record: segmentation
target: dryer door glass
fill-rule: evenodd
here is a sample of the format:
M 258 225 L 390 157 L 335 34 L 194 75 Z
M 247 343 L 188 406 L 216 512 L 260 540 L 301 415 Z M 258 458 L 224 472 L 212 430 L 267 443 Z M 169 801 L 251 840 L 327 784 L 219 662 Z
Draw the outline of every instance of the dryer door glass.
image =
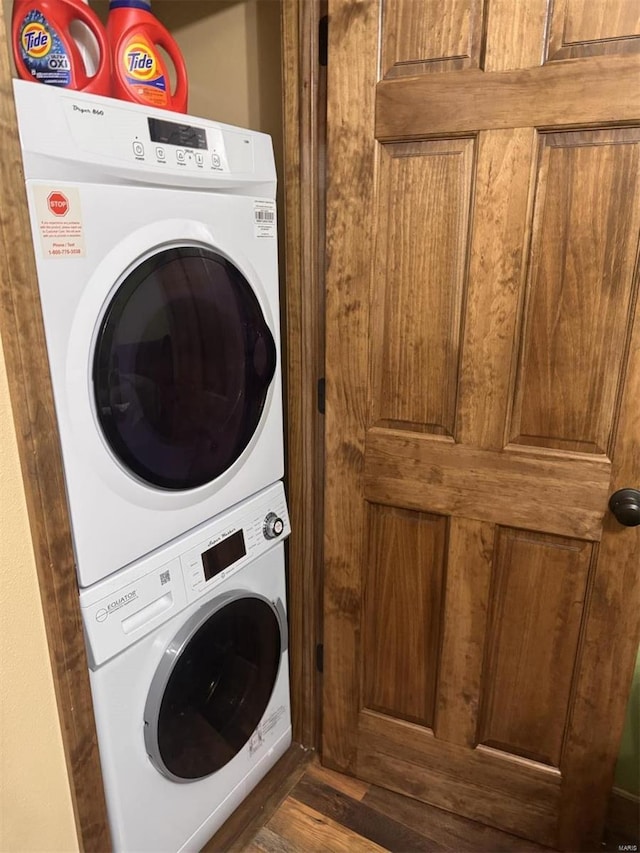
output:
M 198 779 L 219 770 L 239 752 L 254 732 L 265 712 L 277 678 L 281 655 L 281 638 L 279 622 L 274 610 L 264 598 L 245 597 L 233 601 L 215 612 L 188 641 L 172 670 L 164 691 L 157 720 L 157 756 L 160 760 L 160 768 L 181 779 Z
M 196 247 L 179 247 L 163 250 L 141 263 L 125 278 L 108 307 L 99 331 L 94 357 L 93 378 L 97 416 L 108 443 L 119 460 L 138 477 L 152 485 L 174 490 L 191 489 L 215 479 L 236 461 L 248 445 L 259 424 L 276 366 L 275 343 L 251 286 L 239 270 L 225 258 L 212 251 Z

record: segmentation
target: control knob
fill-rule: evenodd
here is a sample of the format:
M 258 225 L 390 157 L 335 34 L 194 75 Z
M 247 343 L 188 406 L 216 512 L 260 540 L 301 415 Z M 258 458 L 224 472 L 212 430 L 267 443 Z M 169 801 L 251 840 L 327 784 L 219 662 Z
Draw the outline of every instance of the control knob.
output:
M 284 523 L 282 519 L 271 511 L 266 517 L 263 524 L 263 533 L 265 538 L 269 540 L 276 538 L 282 534 L 284 529 Z

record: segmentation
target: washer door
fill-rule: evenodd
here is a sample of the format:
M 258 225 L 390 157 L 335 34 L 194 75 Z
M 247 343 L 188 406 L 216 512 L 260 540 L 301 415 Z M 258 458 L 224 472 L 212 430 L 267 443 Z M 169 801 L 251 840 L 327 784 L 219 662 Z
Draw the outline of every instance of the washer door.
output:
M 276 365 L 276 346 L 252 287 L 240 271 L 226 258 L 209 249 L 192 246 L 167 248 L 144 260 L 124 277 L 104 316 L 94 350 L 93 377 L 97 417 L 108 444 L 121 463 L 143 481 L 166 489 L 183 490 L 198 487 L 218 477 L 238 459 L 257 430 Z
M 158 770 L 173 781 L 184 782 L 203 778 L 219 770 L 244 747 L 265 713 L 277 679 L 282 653 L 286 647 L 286 619 L 265 597 L 237 592 L 216 599 L 197 611 L 176 636 L 166 650 L 152 682 L 145 707 L 145 743 L 148 755 Z

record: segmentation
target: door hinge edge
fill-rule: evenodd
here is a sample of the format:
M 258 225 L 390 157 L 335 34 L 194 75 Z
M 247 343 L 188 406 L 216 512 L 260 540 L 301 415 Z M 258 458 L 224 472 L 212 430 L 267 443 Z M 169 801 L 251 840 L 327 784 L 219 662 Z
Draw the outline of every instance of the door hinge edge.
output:
M 319 19 L 318 40 L 318 59 L 320 67 L 326 67 L 328 58 L 328 23 L 329 19 L 328 15 L 324 15 Z
M 321 377 L 317 382 L 317 406 L 319 414 L 325 414 L 326 402 L 326 388 L 325 377 Z

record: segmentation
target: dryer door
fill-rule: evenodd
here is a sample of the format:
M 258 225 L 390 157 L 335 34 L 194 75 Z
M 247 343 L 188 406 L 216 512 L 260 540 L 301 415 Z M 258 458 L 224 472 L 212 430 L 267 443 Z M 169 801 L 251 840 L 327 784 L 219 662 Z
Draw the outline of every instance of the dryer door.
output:
M 180 782 L 192 781 L 212 774 L 224 766 L 244 747 L 264 715 L 277 680 L 282 654 L 286 647 L 286 617 L 267 598 L 238 591 L 215 599 L 195 612 L 167 648 L 152 682 L 145 707 L 145 743 L 148 754 L 157 769 L 170 779 Z
M 211 250 L 192 245 L 162 249 L 129 272 L 120 284 L 103 318 L 94 351 L 93 378 L 97 417 L 108 445 L 123 465 L 146 483 L 172 490 L 191 489 L 216 479 L 240 457 L 258 427 L 276 365 L 276 345 L 252 288 L 241 272 L 226 258 Z

